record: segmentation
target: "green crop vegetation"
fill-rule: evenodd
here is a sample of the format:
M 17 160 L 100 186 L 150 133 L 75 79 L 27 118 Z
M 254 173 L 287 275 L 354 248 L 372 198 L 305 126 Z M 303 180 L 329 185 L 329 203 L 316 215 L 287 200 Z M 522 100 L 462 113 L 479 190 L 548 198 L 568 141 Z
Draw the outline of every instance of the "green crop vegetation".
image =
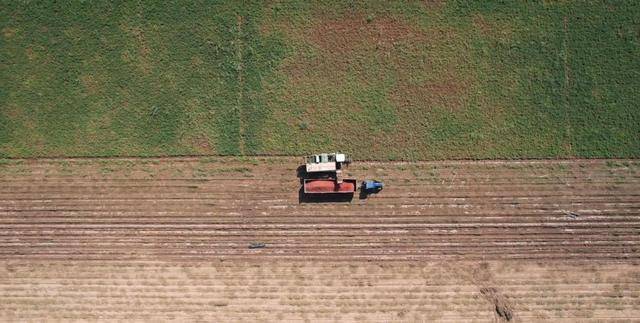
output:
M 640 4 L 636 1 L 454 1 L 434 1 L 272 1 L 115 2 L 101 1 L 33 2 L 5 1 L 0 9 L 0 157 L 81 156 L 246 155 L 298 155 L 312 152 L 344 150 L 361 159 L 533 158 L 546 157 L 640 157 L 640 39 Z

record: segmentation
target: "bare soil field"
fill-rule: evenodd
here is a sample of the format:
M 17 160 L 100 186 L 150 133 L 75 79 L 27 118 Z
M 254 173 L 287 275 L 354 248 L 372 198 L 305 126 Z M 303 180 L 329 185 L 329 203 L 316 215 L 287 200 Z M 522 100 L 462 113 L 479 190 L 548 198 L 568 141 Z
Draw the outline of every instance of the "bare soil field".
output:
M 502 321 L 523 322 L 548 320 L 581 322 L 614 319 L 621 321 L 638 320 L 640 304 L 640 274 L 636 266 L 628 264 L 590 264 L 576 265 L 523 262 L 368 262 L 298 261 L 224 262 L 212 260 L 195 263 L 160 262 L 76 261 L 63 262 L 23 261 L 6 261 L 0 271 L 0 320 L 5 321 L 44 321 L 77 319 L 92 320 L 168 320 L 220 322 L 239 321 L 407 321 L 498 322 Z
M 300 180 L 296 176 L 298 158 L 272 157 L 262 158 L 83 159 L 3 160 L 0 170 L 0 320 L 86 319 L 273 320 L 343 321 L 438 320 L 446 321 L 631 320 L 640 318 L 640 277 L 638 248 L 640 241 L 640 162 L 635 160 L 503 161 L 468 161 L 404 163 L 356 162 L 348 170 L 357 179 L 372 178 L 383 180 L 387 187 L 377 196 L 345 202 L 305 203 L 299 194 Z

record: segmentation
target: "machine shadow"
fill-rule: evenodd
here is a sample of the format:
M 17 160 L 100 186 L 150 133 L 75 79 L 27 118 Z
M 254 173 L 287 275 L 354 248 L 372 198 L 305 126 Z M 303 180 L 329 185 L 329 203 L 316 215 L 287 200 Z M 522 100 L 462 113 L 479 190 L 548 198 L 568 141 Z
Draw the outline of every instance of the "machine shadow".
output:
M 359 191 L 359 199 L 361 200 L 368 199 L 366 198 L 370 195 L 364 190 L 366 189 L 361 188 Z
M 350 203 L 353 199 L 354 195 L 353 193 L 349 194 L 305 194 L 303 187 L 300 187 L 298 194 L 299 199 L 299 203 Z
M 305 165 L 301 165 L 297 167 L 296 171 L 296 175 L 299 179 L 301 185 L 305 184 L 304 183 L 304 178 L 306 178 L 307 174 Z

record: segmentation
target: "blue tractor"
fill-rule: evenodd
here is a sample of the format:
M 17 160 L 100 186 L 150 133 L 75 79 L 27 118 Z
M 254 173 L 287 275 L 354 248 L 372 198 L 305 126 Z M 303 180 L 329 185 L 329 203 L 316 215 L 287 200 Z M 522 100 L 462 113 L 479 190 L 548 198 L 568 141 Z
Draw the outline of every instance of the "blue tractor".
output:
M 362 184 L 362 191 L 366 193 L 367 194 L 374 194 L 379 192 L 383 189 L 384 185 L 382 182 L 374 180 L 364 180 Z

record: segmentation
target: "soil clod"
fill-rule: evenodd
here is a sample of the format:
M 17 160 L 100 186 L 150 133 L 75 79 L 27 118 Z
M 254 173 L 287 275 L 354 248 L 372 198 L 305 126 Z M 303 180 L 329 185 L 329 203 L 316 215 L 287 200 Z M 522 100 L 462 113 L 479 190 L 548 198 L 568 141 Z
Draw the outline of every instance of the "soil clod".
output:
M 249 245 L 249 249 L 254 249 L 265 248 L 266 246 L 266 244 L 261 242 L 254 242 Z
M 575 219 L 579 218 L 580 215 L 577 213 L 569 211 L 563 211 L 567 217 L 567 218 L 571 219 Z

